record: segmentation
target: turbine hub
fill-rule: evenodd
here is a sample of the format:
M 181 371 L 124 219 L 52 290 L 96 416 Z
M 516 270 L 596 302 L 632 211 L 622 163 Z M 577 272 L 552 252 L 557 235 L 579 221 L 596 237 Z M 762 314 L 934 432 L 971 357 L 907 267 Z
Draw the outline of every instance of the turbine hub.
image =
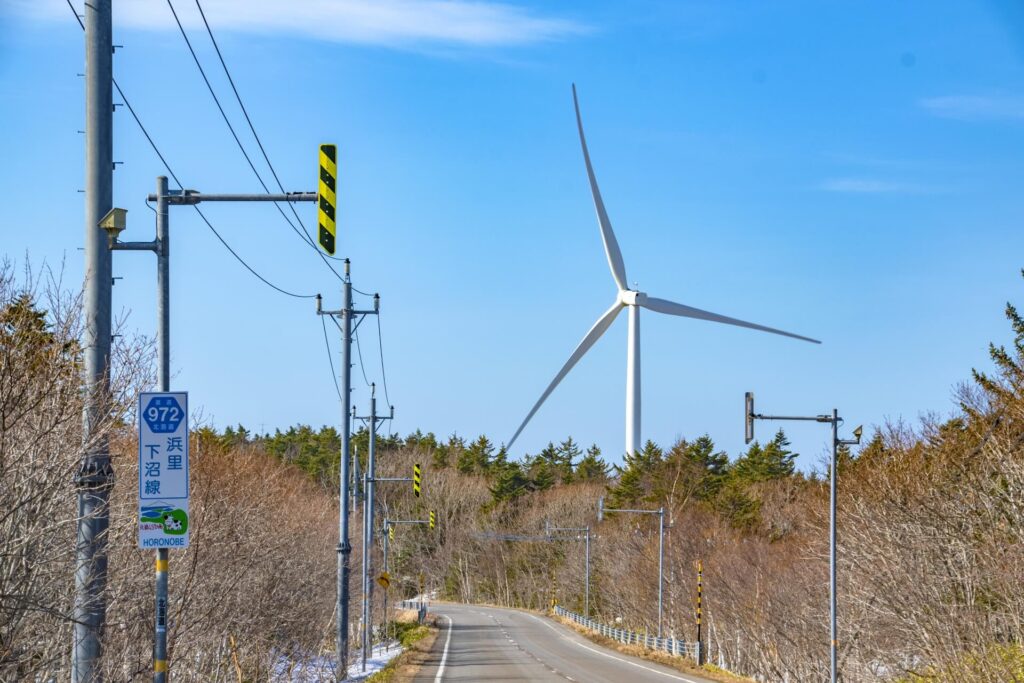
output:
M 618 292 L 618 299 L 621 304 L 625 306 L 634 306 L 639 305 L 640 302 L 645 295 L 644 293 L 634 290 L 623 289 Z

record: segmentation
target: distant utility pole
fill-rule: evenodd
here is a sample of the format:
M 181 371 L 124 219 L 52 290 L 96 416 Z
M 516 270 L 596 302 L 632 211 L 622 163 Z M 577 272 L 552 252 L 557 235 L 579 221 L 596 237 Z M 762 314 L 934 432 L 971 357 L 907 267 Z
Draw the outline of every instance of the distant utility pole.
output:
M 748 445 L 754 438 L 754 420 L 811 421 L 831 424 L 832 444 L 829 480 L 830 484 L 829 560 L 830 570 L 829 598 L 830 606 L 830 683 L 837 683 L 838 671 L 837 598 L 837 518 L 836 514 L 837 492 L 837 459 L 839 447 L 845 445 L 858 445 L 863 431 L 861 425 L 854 429 L 854 439 L 839 439 L 838 428 L 843 421 L 839 416 L 837 408 L 832 410 L 831 415 L 825 414 L 813 416 L 780 416 L 754 413 L 754 394 L 748 391 L 745 395 L 745 441 Z
M 108 437 L 102 433 L 109 415 L 109 365 L 111 342 L 111 308 L 112 286 L 111 257 L 105 237 L 98 224 L 112 207 L 113 137 L 112 17 L 111 0 L 94 0 L 85 4 L 85 235 L 83 425 L 81 462 L 74 480 L 78 497 L 71 677 L 72 683 L 99 683 L 99 662 L 106 611 L 105 594 L 107 579 L 107 533 L 109 525 L 109 497 L 115 479 L 110 460 Z
M 590 526 L 582 527 L 550 527 L 546 519 L 545 524 L 546 535 L 550 536 L 552 532 L 568 532 L 583 533 L 585 541 L 585 576 L 584 599 L 584 616 L 589 619 L 590 611 L 590 587 L 591 541 Z M 576 540 L 581 536 L 577 535 Z
M 664 536 L 665 526 L 664 521 L 665 513 L 664 506 L 656 510 L 632 509 L 617 509 L 605 508 L 603 496 L 599 498 L 597 518 L 601 522 L 605 513 L 618 513 L 651 514 L 659 516 L 659 562 L 658 591 L 658 625 L 657 638 L 663 638 L 663 598 L 664 576 Z
M 369 443 L 367 469 L 364 476 L 363 539 L 362 545 L 363 561 L 362 647 L 361 656 L 362 671 L 365 671 L 369 648 L 372 647 L 372 640 L 370 636 L 373 583 L 370 577 L 372 564 L 370 555 L 373 544 L 373 529 L 375 485 L 375 467 L 377 422 L 394 418 L 394 407 L 390 406 L 390 415 L 386 417 L 378 416 L 376 407 L 375 384 L 371 384 L 370 415 L 356 418 L 366 422 L 369 427 Z M 375 302 L 379 301 L 379 297 L 375 297 Z
M 703 666 L 705 658 L 702 637 L 702 604 L 703 582 L 703 569 L 702 560 L 697 559 L 697 586 L 696 609 L 697 652 L 697 662 L 698 666 Z
M 351 571 L 350 516 L 350 477 L 349 466 L 350 458 L 355 459 L 354 468 L 358 473 L 357 455 L 351 447 L 351 420 L 355 418 L 355 410 L 351 403 L 351 350 L 353 333 L 366 315 L 375 315 L 379 313 L 379 294 L 373 296 L 374 305 L 372 310 L 354 310 L 352 302 L 352 289 L 349 259 L 345 259 L 342 293 L 342 308 L 338 310 L 323 310 L 321 296 L 316 296 L 317 314 L 340 318 L 341 344 L 341 405 L 342 421 L 339 484 L 339 522 L 338 565 L 336 597 L 337 601 L 336 642 L 338 680 L 346 680 L 348 671 L 349 585 Z M 358 320 L 353 328 L 353 321 L 357 316 Z

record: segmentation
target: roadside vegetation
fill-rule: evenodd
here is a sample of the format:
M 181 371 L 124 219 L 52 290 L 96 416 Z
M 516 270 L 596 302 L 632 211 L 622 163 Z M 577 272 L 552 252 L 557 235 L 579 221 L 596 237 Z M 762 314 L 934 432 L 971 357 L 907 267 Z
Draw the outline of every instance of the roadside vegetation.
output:
M 828 472 L 802 473 L 783 431 L 737 455 L 724 453 L 707 434 L 645 447 L 613 468 L 599 450 L 566 438 L 516 462 L 489 438 L 417 433 L 379 438 L 379 475 L 409 476 L 414 462 L 424 464 L 424 495 L 417 500 L 405 486 L 381 486 L 378 495 L 390 518 L 419 519 L 436 510 L 438 528 L 399 527 L 391 547 L 392 600 L 419 594 L 419 574 L 440 598 L 545 610 L 553 598 L 568 609 L 583 612 L 584 542 L 575 535 L 546 540 L 501 541 L 501 534 L 542 538 L 546 524 L 593 527 L 591 613 L 598 620 L 636 630 L 656 630 L 657 519 L 613 515 L 596 525 L 596 500 L 605 495 L 610 506 L 666 508 L 671 525 L 666 538 L 665 633 L 694 640 L 695 563 L 704 562 L 704 640 L 710 664 L 768 681 L 828 679 Z M 839 474 L 840 659 L 845 681 L 984 682 L 1021 679 L 1024 605 L 1024 319 L 1007 305 L 1014 343 L 990 348 L 992 363 L 959 388 L 951 414 L 877 426 L 862 448 L 842 453 Z M 238 426 L 223 431 L 196 428 L 191 442 L 194 533 L 188 551 L 172 552 L 169 630 L 172 672 L 181 680 L 265 680 L 281 661 L 300 663 L 333 652 L 339 438 L 335 429 L 301 426 L 261 435 Z M 15 277 L 9 266 L 0 270 L 0 680 L 67 679 L 70 646 L 75 516 L 74 474 L 81 445 L 79 306 L 53 278 Z M 104 425 L 118 478 L 111 504 L 109 588 L 104 667 L 110 681 L 144 677 L 151 668 L 153 553 L 136 549 L 134 405 L 137 392 L 152 385 L 152 346 L 146 338 L 117 338 L 111 416 Z M 368 433 L 356 433 L 354 453 L 366 457 Z M 379 588 L 374 620 L 384 619 Z

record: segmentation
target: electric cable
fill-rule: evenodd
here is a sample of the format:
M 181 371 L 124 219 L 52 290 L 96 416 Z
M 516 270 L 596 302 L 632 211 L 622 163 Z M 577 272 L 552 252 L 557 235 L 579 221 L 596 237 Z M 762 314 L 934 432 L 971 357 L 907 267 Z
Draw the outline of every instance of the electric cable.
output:
M 285 193 L 283 185 L 269 157 L 244 104 L 233 78 L 206 17 L 205 13 L 199 0 L 194 0 L 208 34 L 239 106 L 245 118 L 250 130 L 271 173 L 280 192 Z M 308 241 L 322 258 L 341 261 L 344 257 L 336 257 L 323 254 L 316 246 L 313 239 L 297 211 L 293 203 L 287 203 Z
M 185 31 L 171 0 L 166 0 L 176 23 L 197 68 L 227 127 L 253 173 L 266 193 L 270 194 L 269 188 L 263 179 L 241 141 L 235 129 L 225 111 Z M 289 226 L 303 242 L 315 250 L 318 255 L 323 256 L 304 228 L 301 232 L 291 221 L 277 202 L 273 202 L 276 208 Z M 337 278 L 341 279 L 340 274 L 325 260 L 327 266 Z
M 388 391 L 382 345 L 381 330 L 380 316 L 378 312 L 377 317 L 378 336 L 378 340 L 380 359 L 382 378 L 385 396 L 389 406 L 392 405 L 389 398 Z
M 353 335 L 355 339 L 356 343 L 357 351 L 360 363 L 360 367 L 363 378 L 365 383 L 368 388 L 371 384 L 368 380 L 365 369 L 365 364 L 362 357 L 360 340 L 359 338 L 358 331 L 355 331 Z
M 129 111 L 151 147 L 172 179 L 177 183 L 179 189 L 183 188 L 182 183 L 174 172 L 144 125 L 116 80 L 112 79 L 113 84 L 125 106 Z M 197 206 L 192 206 L 211 230 L 234 257 L 250 272 L 263 282 L 280 293 L 296 298 L 315 298 L 316 294 L 306 295 L 296 294 L 276 286 L 258 273 L 228 245 Z M 84 30 L 84 24 L 70 0 L 66 1 L 80 27 Z
M 338 384 L 337 375 L 334 364 L 325 321 L 323 319 L 323 314 L 320 315 L 324 336 L 325 344 L 330 365 L 332 377 L 339 401 L 341 401 L 342 397 L 339 385 Z

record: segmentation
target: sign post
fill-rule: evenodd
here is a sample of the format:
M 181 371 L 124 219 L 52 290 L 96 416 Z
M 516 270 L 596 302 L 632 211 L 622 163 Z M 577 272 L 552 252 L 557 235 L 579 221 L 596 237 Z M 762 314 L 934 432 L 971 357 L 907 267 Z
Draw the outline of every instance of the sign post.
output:
M 145 549 L 188 548 L 190 530 L 189 507 L 189 448 L 187 410 L 187 393 L 182 392 L 141 393 L 139 403 L 139 547 Z
M 138 408 L 139 434 L 139 548 L 156 550 L 156 593 L 154 658 L 154 683 L 166 683 L 168 674 L 167 637 L 169 548 L 187 548 L 190 534 L 189 499 L 189 446 L 187 392 L 164 392 L 140 393 Z M 162 353 L 161 387 L 167 385 L 166 353 Z M 166 333 L 161 336 L 166 344 Z

